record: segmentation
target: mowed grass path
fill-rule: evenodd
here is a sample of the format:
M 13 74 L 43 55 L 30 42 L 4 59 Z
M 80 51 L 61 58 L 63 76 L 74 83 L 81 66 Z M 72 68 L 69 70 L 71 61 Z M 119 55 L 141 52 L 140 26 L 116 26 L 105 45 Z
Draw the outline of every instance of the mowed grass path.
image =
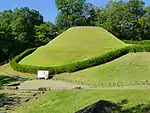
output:
M 65 73 L 54 76 L 53 79 L 60 79 L 77 83 L 83 81 L 87 83 L 95 83 L 100 84 L 98 83 L 103 82 L 105 87 L 106 86 L 107 86 L 109 82 L 118 82 L 118 81 L 127 83 L 128 82 L 132 82 L 140 80 L 150 80 L 150 53 L 148 52 L 140 52 L 138 53 L 130 53 L 115 60 L 105 64 L 90 68 L 76 72 L 72 73 Z
M 117 103 L 125 99 L 129 100 L 128 101 L 128 103 L 124 105 L 124 108 L 130 108 L 136 106 L 140 104 L 147 104 L 150 100 L 148 97 L 150 96 L 150 90 L 95 90 L 97 91 L 91 90 L 81 90 L 77 91 L 73 90 L 75 91 L 52 91 L 48 92 L 40 97 L 39 99 L 31 101 L 29 103 L 22 106 L 18 108 L 14 111 L 11 113 L 73 113 L 76 111 L 100 100 L 104 100 L 116 102 Z M 135 111 L 138 109 L 136 108 L 134 111 Z
M 36 75 L 35 74 L 23 73 L 13 70 L 13 68 L 9 65 L 11 64 L 6 64 L 2 66 L 0 66 L 0 76 L 9 75 L 18 76 L 29 79 L 35 79 L 36 77 Z
M 84 60 L 84 59 L 102 55 L 103 54 L 107 53 L 109 51 L 124 47 L 126 46 L 126 44 L 120 40 L 118 39 L 110 33 L 102 28 L 98 27 L 74 27 L 69 29 L 57 37 L 49 43 L 46 45 L 39 48 L 34 52 L 30 55 L 24 58 L 20 63 L 21 64 L 31 65 L 42 66 L 50 66 L 61 65 L 71 63 L 80 60 Z

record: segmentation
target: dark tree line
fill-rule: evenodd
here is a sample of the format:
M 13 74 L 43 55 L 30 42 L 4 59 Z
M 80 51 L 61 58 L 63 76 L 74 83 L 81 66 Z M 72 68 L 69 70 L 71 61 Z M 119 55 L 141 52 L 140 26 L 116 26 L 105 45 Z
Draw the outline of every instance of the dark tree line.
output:
M 93 26 L 95 25 L 95 21 L 97 16 L 97 14 L 99 11 L 99 9 L 92 4 L 91 3 L 87 3 L 86 0 L 56 0 L 56 6 L 59 12 L 56 18 L 56 25 L 59 30 L 60 28 L 60 32 L 65 30 L 71 27 L 76 26 Z
M 36 47 L 43 45 L 47 43 L 51 40 L 56 36 L 56 26 L 50 22 L 45 22 L 43 21 L 43 17 L 39 12 L 35 10 L 31 10 L 27 7 L 24 7 L 19 9 L 17 8 L 13 10 L 5 10 L 2 12 L 0 12 L 0 62 L 10 58 L 29 48 Z
M 57 25 L 60 30 L 64 29 L 65 30 L 70 27 L 75 26 L 97 26 L 102 27 L 109 31 L 120 39 L 131 40 L 149 40 L 150 38 L 150 6 L 145 6 L 145 3 L 141 0 L 129 0 L 129 2 L 125 2 L 121 0 L 117 1 L 118 2 L 112 1 L 111 1 L 107 4 L 105 8 L 100 8 L 86 2 L 86 0 L 56 0 L 56 5 L 58 9 L 59 13 L 56 19 L 56 27 Z
M 93 5 L 94 4 L 89 3 L 85 0 L 55 0 L 58 11 L 58 15 L 57 15 L 55 24 L 48 22 L 43 22 L 43 16 L 39 12 L 35 10 L 30 10 L 27 6 L 19 9 L 17 8 L 13 10 L 5 10 L 2 12 L 0 12 L 0 62 L 15 56 L 16 55 L 28 48 L 37 47 L 46 44 L 58 35 L 67 29 L 71 27 L 78 26 L 97 26 L 102 27 L 109 31 L 120 39 L 125 40 L 150 40 L 150 6 L 145 6 L 144 0 L 130 0 L 127 2 L 120 0 L 116 2 L 111 1 L 103 8 L 98 7 Z

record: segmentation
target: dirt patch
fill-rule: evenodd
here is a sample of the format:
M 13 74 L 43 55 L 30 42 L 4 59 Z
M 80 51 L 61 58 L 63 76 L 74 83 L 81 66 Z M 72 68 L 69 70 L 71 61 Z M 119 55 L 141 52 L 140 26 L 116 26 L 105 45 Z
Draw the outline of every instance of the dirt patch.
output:
M 53 90 L 53 89 L 57 90 L 58 88 L 58 90 L 65 89 L 69 89 L 80 88 L 80 89 L 86 86 L 81 86 L 69 83 L 64 82 L 62 81 L 48 80 L 32 80 L 30 81 L 26 81 L 19 86 L 19 89 L 26 89 L 39 90 L 37 89 L 43 90 L 47 90 L 48 89 Z
M 102 100 L 99 101 L 91 105 L 87 106 L 87 107 L 80 110 L 74 113 L 113 113 L 118 110 L 120 110 L 121 106 L 113 102 Z

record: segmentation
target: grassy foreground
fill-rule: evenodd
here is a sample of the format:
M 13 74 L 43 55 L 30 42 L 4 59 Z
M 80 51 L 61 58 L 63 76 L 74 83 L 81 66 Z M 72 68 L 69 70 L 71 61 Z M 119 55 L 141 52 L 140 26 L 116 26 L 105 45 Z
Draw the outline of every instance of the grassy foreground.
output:
M 83 60 L 89 58 L 102 55 L 112 50 L 113 50 L 124 47 L 127 45 L 125 43 L 118 39 L 110 33 L 102 28 L 98 27 L 75 27 L 69 29 L 57 37 L 49 43 L 46 45 L 39 48 L 34 52 L 30 55 L 24 58 L 20 63 L 21 64 L 31 65 L 42 66 L 50 66 L 61 65 L 74 62 L 79 60 Z
M 150 99 L 148 98 L 150 95 L 150 90 L 95 90 L 97 91 L 91 90 L 83 90 L 77 91 L 73 90 L 75 91 L 54 91 L 48 92 L 40 97 L 39 99 L 35 100 L 32 101 L 27 104 L 22 106 L 18 108 L 14 111 L 11 113 L 74 113 L 74 112 L 100 100 L 105 100 L 112 101 L 117 103 L 125 99 L 129 100 L 128 101 L 128 103 L 124 105 L 124 109 L 129 109 L 129 111 L 132 111 L 132 107 L 134 107 L 140 104 L 146 104 L 150 102 Z M 137 112 L 142 108 L 137 108 L 133 111 L 137 111 L 133 113 L 140 113 L 142 112 Z
M 18 72 L 14 70 L 13 69 L 10 65 L 11 64 L 6 64 L 0 67 L 0 76 L 3 75 L 1 76 L 5 75 L 9 75 L 18 76 L 29 79 L 35 79 L 36 77 L 36 75 L 32 74 L 24 73 Z
M 93 83 L 98 84 L 103 83 L 104 86 L 108 86 L 109 84 L 109 82 L 122 82 L 126 83 L 138 81 L 145 80 L 150 80 L 150 75 L 149 77 L 150 69 L 150 53 L 148 52 L 141 52 L 137 53 L 130 53 L 115 60 L 105 64 L 95 67 L 90 68 L 76 72 L 72 73 L 65 73 L 54 76 L 53 79 L 58 79 L 67 81 L 71 82 L 80 83 L 89 83 L 89 85 Z

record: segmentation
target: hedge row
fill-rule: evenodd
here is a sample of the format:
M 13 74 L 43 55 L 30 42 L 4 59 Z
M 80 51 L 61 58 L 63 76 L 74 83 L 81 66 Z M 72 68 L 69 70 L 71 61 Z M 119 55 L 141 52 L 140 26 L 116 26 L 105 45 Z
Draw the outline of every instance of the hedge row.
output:
M 142 46 L 130 46 L 113 51 L 111 51 L 101 56 L 85 60 L 81 61 L 78 61 L 74 63 L 58 66 L 48 67 L 37 66 L 27 65 L 22 65 L 17 63 L 26 56 L 30 54 L 31 53 L 36 50 L 36 48 L 30 49 L 29 49 L 25 51 L 21 54 L 15 57 L 11 62 L 12 63 L 10 63 L 13 69 L 21 72 L 36 74 L 38 70 L 47 70 L 49 71 L 51 75 L 56 74 L 67 72 L 73 72 L 81 70 L 87 68 L 95 66 L 106 63 L 107 62 L 111 61 L 124 55 L 130 52 L 142 52 L 147 51 L 145 52 L 150 52 L 150 45 L 146 45 Z
M 139 41 L 129 40 L 124 40 L 122 41 L 128 44 L 133 44 L 146 45 L 150 44 L 150 40 L 143 40 Z

